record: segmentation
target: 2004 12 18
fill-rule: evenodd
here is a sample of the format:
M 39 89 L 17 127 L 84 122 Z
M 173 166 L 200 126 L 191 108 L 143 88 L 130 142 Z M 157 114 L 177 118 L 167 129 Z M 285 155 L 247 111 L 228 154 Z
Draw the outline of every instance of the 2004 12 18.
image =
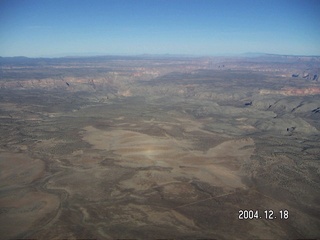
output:
M 285 220 L 289 219 L 289 212 L 287 209 L 276 211 L 270 209 L 268 210 L 258 211 L 260 210 L 244 210 L 240 209 L 238 213 L 238 219 L 241 220 L 245 220 L 262 219 L 269 220 L 280 219 Z

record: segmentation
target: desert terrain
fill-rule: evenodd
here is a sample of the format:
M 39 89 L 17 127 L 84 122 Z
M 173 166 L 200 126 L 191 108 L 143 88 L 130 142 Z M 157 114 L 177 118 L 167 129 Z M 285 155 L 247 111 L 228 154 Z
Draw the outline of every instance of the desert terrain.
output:
M 123 56 L 52 58 L 0 58 L 0 239 L 315 239 L 320 237 L 320 57 L 269 55 L 250 57 L 195 57 L 142 55 L 134 57 Z M 241 219 L 240 210 L 257 211 L 260 215 L 251 219 Z M 273 212 L 272 216 L 264 214 L 269 210 Z M 281 215 L 286 209 L 288 216 Z

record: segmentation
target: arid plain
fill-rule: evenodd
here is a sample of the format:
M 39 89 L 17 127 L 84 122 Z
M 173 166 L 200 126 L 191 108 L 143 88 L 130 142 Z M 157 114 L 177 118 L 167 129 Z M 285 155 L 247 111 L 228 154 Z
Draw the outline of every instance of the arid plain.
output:
M 0 239 L 232 239 L 311 239 L 320 237 L 320 88 L 320 57 L 264 55 L 259 57 L 217 58 L 200 58 L 159 56 L 64 58 L 48 59 L 1 58 L 0 92 Z M 258 212 L 252 219 L 240 219 L 239 210 Z

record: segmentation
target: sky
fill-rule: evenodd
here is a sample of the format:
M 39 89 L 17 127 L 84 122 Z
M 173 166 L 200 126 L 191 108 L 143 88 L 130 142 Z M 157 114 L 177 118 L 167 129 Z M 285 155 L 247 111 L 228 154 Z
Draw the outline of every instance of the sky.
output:
M 170 54 L 205 55 L 234 55 L 251 52 L 297 55 L 320 55 L 320 0 L 207 0 L 115 0 L 0 0 L 0 56 L 55 57 L 67 56 L 106 55 Z

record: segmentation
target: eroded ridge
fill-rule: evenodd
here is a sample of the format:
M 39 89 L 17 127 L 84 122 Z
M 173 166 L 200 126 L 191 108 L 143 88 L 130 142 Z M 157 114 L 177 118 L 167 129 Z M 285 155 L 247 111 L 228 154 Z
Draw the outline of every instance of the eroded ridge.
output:
M 320 235 L 319 189 L 320 109 L 318 57 L 263 56 L 248 59 L 212 58 L 173 58 L 153 59 L 140 57 L 127 59 L 105 58 L 60 59 L 47 64 L 45 58 L 40 61 L 24 62 L 24 66 L 3 62 L 0 73 L 0 231 L 2 239 L 160 239 L 317 239 Z M 239 210 L 258 210 L 261 218 L 249 220 L 239 220 Z M 275 219 L 265 219 L 265 210 L 273 210 Z M 284 210 L 288 210 L 289 218 L 281 221 L 279 213 Z

